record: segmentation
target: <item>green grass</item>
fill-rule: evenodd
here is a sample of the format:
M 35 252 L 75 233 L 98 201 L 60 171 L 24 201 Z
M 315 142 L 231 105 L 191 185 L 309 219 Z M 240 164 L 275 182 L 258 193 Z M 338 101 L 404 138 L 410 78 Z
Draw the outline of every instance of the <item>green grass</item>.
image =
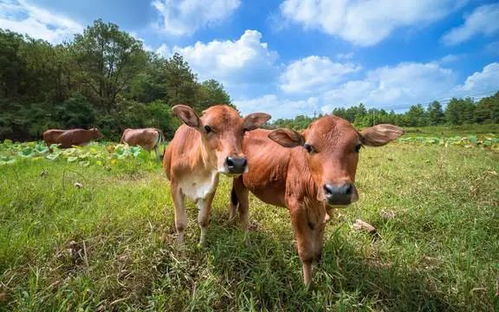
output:
M 493 311 L 499 308 L 498 286 L 499 270 L 499 153 L 484 149 L 396 143 L 385 147 L 362 149 L 357 177 L 360 200 L 349 208 L 337 211 L 336 216 L 327 228 L 322 262 L 315 275 L 313 287 L 308 291 L 302 286 L 301 267 L 294 247 L 291 227 L 286 209 L 265 205 L 252 196 L 250 209 L 251 231 L 246 239 L 237 227 L 227 224 L 230 181 L 223 177 L 214 202 L 207 248 L 196 248 L 199 230 L 195 222 L 196 208 L 191 202 L 188 208 L 190 222 L 186 235 L 187 245 L 183 252 L 175 248 L 172 204 L 168 183 L 158 163 L 141 159 L 128 159 L 112 165 L 101 166 L 92 164 L 87 167 L 61 160 L 23 159 L 0 168 L 0 311 L 90 311 L 129 310 L 161 311 L 250 310 L 317 311 L 326 309 L 344 311 Z M 375 239 L 368 234 L 352 230 L 351 225 L 358 217 L 377 227 L 381 238 Z M 74 187 L 75 182 L 82 183 L 82 188 Z
M 404 127 L 405 133 L 404 137 L 421 136 L 436 136 L 441 137 L 464 136 L 476 135 L 480 136 L 492 134 L 496 136 L 499 135 L 499 124 L 467 124 L 469 125 L 447 126 L 437 126 L 415 127 Z

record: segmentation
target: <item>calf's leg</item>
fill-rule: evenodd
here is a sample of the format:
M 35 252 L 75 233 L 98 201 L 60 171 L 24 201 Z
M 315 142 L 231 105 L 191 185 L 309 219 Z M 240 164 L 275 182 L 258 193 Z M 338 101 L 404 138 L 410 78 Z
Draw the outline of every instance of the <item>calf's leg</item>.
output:
M 248 229 L 249 219 L 249 191 L 244 185 L 242 176 L 233 179 L 233 186 L 231 194 L 231 201 L 229 214 L 231 219 L 235 218 L 236 214 L 237 209 L 239 213 L 239 222 L 242 229 L 246 231 Z
M 302 207 L 298 204 L 296 204 L 288 208 L 290 208 L 291 219 L 295 236 L 297 250 L 302 263 L 303 277 L 305 286 L 309 286 L 312 281 L 312 264 L 317 261 L 319 261 L 321 257 L 324 226 L 323 222 L 319 222 L 316 218 L 310 218 L 310 214 L 305 210 L 308 208 Z
M 200 246 L 204 246 L 206 243 L 206 236 L 207 228 L 209 224 L 210 220 L 211 205 L 215 192 L 214 192 L 205 197 L 207 198 L 199 199 L 196 202 L 199 211 L 198 214 L 198 224 L 200 228 L 201 232 L 199 244 Z
M 172 182 L 171 187 L 172 198 L 173 198 L 175 209 L 175 223 L 177 234 L 177 241 L 181 246 L 184 242 L 184 232 L 187 225 L 187 217 L 184 204 L 184 196 L 180 188 L 177 184 Z

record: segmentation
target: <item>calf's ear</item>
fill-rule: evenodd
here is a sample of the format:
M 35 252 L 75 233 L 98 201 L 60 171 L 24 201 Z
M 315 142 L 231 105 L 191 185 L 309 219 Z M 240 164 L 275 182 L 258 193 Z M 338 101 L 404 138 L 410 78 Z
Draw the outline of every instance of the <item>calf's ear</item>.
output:
M 201 122 L 198 116 L 192 108 L 186 105 L 180 104 L 172 107 L 172 109 L 175 115 L 179 118 L 187 125 L 194 128 L 198 128 L 201 126 Z
M 266 122 L 271 118 L 271 115 L 264 113 L 254 113 L 247 115 L 244 119 L 243 125 L 243 129 L 244 129 L 248 131 L 253 130 L 259 128 Z
M 281 128 L 283 129 L 276 129 L 269 133 L 268 137 L 272 140 L 281 145 L 284 147 L 290 148 L 304 145 L 305 141 L 304 137 L 299 133 L 293 130 L 285 128 Z
M 369 146 L 382 146 L 400 137 L 404 132 L 401 128 L 394 125 L 388 124 L 380 124 L 375 126 L 365 129 L 360 132 L 362 144 Z

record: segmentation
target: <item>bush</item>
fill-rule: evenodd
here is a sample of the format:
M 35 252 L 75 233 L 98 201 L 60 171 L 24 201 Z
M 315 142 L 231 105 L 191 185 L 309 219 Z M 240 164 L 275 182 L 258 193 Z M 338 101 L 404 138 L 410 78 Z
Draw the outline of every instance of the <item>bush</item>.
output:
M 54 119 L 62 124 L 64 128 L 90 128 L 94 125 L 96 112 L 92 105 L 87 98 L 80 94 L 75 94 L 62 103 L 55 106 L 55 114 Z

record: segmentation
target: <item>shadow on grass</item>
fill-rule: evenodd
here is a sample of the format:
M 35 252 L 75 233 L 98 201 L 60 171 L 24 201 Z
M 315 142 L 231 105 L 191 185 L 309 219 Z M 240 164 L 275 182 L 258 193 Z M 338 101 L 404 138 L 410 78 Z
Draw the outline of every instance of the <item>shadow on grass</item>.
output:
M 56 292 L 34 289 L 25 304 L 11 302 L 11 307 L 29 307 L 33 311 L 85 308 L 92 310 L 128 310 L 132 309 L 156 311 L 207 310 L 249 310 L 316 311 L 329 310 L 356 311 L 362 310 L 409 311 L 429 311 L 476 310 L 472 307 L 460 306 L 455 295 L 439 291 L 427 274 L 400 265 L 383 261 L 379 256 L 367 257 L 349 242 L 347 237 L 339 230 L 327 233 L 324 246 L 323 259 L 314 277 L 314 284 L 308 291 L 302 284 L 301 265 L 292 241 L 289 223 L 269 230 L 258 227 L 247 235 L 235 227 L 225 224 L 226 215 L 215 212 L 208 236 L 208 247 L 196 248 L 199 232 L 196 228 L 190 231 L 185 248 L 182 252 L 174 246 L 172 238 L 166 242 L 152 241 L 142 247 L 143 241 L 126 243 L 128 252 L 138 252 L 120 261 L 120 257 L 100 255 L 99 259 L 109 258 L 109 267 L 100 267 L 90 261 L 90 270 L 76 271 L 73 279 L 65 283 Z M 98 251 L 104 254 L 122 238 L 106 242 Z M 126 276 L 118 277 L 120 283 L 114 283 L 112 279 L 103 278 L 103 275 L 114 276 L 126 269 Z M 192 221 L 189 227 L 198 227 Z M 22 300 L 21 293 L 15 300 Z M 337 229 L 343 225 L 332 225 Z M 379 241 L 372 244 L 383 244 Z M 92 295 L 88 295 L 89 288 Z
M 326 240 L 324 246 L 323 261 L 315 271 L 314 285 L 307 291 L 302 284 L 301 265 L 292 242 L 292 237 L 283 233 L 277 237 L 259 231 L 250 233 L 246 241 L 242 232 L 234 228 L 226 229 L 218 227 L 213 232 L 210 246 L 204 250 L 208 255 L 209 269 L 217 285 L 207 283 L 222 293 L 225 287 L 227 292 L 213 301 L 213 308 L 231 307 L 247 310 L 302 310 L 315 311 L 327 309 L 366 310 L 377 309 L 395 311 L 438 311 L 461 310 L 465 308 L 457 303 L 451 295 L 439 291 L 426 274 L 402 266 L 395 263 L 386 263 L 376 258 L 367 258 L 352 245 L 348 243 L 347 238 L 337 231 L 331 234 Z M 197 304 L 206 304 L 208 295 L 214 289 L 205 289 L 206 293 L 201 289 L 197 295 L 199 300 L 194 299 L 190 304 L 190 308 L 202 308 Z

